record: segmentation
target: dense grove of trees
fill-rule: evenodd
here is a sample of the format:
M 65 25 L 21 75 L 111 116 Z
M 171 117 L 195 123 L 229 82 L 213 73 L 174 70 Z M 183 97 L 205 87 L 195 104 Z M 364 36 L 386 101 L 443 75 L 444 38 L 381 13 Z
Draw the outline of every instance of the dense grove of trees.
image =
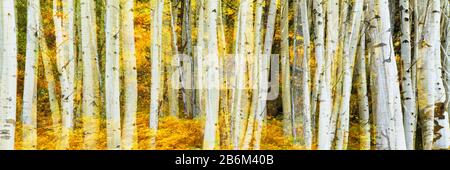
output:
M 42 135 L 54 142 L 54 149 L 73 149 L 75 144 L 86 150 L 103 149 L 144 149 L 138 146 L 145 140 L 146 149 L 157 149 L 162 139 L 157 136 L 163 117 L 174 117 L 179 120 L 195 120 L 201 122 L 200 147 L 205 150 L 220 149 L 261 149 L 263 133 L 272 121 L 268 121 L 269 116 L 281 121 L 283 138 L 289 141 L 292 149 L 344 150 L 348 149 L 381 150 L 450 149 L 450 57 L 449 0 L 193 0 L 99 0 L 1 0 L 0 8 L 0 149 L 39 149 L 42 144 L 38 142 Z M 142 133 L 148 133 L 145 138 L 139 137 Z

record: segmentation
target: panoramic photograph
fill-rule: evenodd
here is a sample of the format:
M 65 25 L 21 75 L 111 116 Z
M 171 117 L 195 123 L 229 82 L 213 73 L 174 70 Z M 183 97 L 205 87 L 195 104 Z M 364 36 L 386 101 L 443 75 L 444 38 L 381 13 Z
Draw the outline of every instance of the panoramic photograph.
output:
M 0 0 L 0 150 L 267 150 L 450 150 L 450 4 L 448 0 Z M 260 163 L 268 164 L 279 161 L 276 156 L 266 155 L 258 158 Z M 177 164 L 187 164 L 188 157 L 180 154 L 173 162 Z

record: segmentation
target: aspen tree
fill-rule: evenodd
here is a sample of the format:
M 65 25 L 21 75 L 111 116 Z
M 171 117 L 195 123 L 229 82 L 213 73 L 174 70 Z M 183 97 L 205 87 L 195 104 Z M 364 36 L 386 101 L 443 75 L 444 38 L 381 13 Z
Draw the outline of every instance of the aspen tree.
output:
M 192 49 L 192 43 L 191 34 L 192 36 L 191 21 L 192 17 L 191 16 L 191 0 L 185 0 L 184 2 L 183 0 L 182 28 L 181 43 L 183 48 L 180 52 L 190 57 L 193 54 Z M 188 116 L 192 116 L 193 114 L 193 109 L 195 97 L 193 94 L 193 86 L 194 88 L 193 75 L 193 63 L 191 62 L 188 63 L 184 62 L 183 65 L 184 66 L 186 70 L 186 74 L 180 79 L 185 82 L 183 83 L 182 81 L 184 91 L 183 98 L 185 102 L 185 107 L 186 113 L 184 113 Z
M 376 149 L 383 150 L 387 149 L 394 150 L 401 150 L 406 149 L 405 137 L 404 133 L 402 111 L 401 106 L 399 84 L 397 77 L 397 73 L 396 62 L 393 49 L 392 34 L 390 23 L 389 4 L 387 0 L 376 0 L 375 2 L 371 1 L 369 6 L 375 6 L 369 15 L 375 20 L 371 22 L 370 38 L 374 40 L 372 44 L 371 65 L 371 80 L 373 81 L 371 84 L 373 91 L 372 91 L 374 106 L 373 106 L 376 125 Z
M 342 93 L 343 85 L 343 72 L 344 74 L 343 67 L 343 55 L 345 40 L 345 36 L 347 35 L 347 31 L 351 20 L 349 16 L 349 11 L 351 11 L 350 6 L 350 1 L 340 1 L 339 8 L 339 16 L 338 29 L 339 31 L 337 47 L 337 53 L 340 55 L 335 55 L 332 63 L 332 70 L 333 74 L 332 78 L 333 88 L 333 102 L 330 127 L 330 134 L 331 142 L 335 137 L 336 131 L 339 115 L 339 111 L 341 104 L 343 94 Z
M 259 77 L 260 79 L 260 70 L 262 51 L 262 31 L 258 31 L 262 29 L 262 17 L 263 9 L 262 11 L 263 1 L 261 0 L 256 0 L 255 14 L 254 35 L 255 41 L 254 43 L 255 47 L 254 47 L 253 74 L 254 78 L 253 79 L 251 108 L 250 109 L 249 119 L 254 121 L 249 121 L 246 130 L 242 147 L 243 150 L 246 150 L 250 148 L 251 141 L 254 139 L 254 134 L 256 118 L 258 113 L 256 112 L 258 105 L 258 99 L 260 88 L 259 86 L 260 82 Z
M 14 4 L 15 4 L 13 0 L 4 0 L 0 2 L 0 17 L 1 15 L 0 24 L 1 27 L 0 32 L 1 36 L 0 40 L 2 40 L 0 47 L 1 70 L 0 85 L 1 86 L 0 93 L 1 98 L 0 101 L 0 150 L 13 150 L 15 142 L 16 105 L 17 77 L 17 38 L 16 17 Z
M 449 106 L 450 96 L 450 76 L 449 72 L 450 64 L 450 60 L 449 56 L 450 50 L 450 22 L 449 18 L 450 14 L 450 6 L 449 2 L 444 0 L 441 5 L 442 7 L 443 5 L 442 12 L 441 28 L 442 34 L 443 43 L 442 50 L 442 54 L 441 52 L 443 63 L 444 83 L 446 91 L 446 94 L 445 113 L 447 117 L 446 119 L 448 119 L 449 113 L 450 105 Z M 443 128 L 443 130 L 445 130 L 444 128 L 447 128 L 447 133 L 448 131 L 449 133 L 450 129 L 448 126 Z M 450 135 L 448 135 L 446 140 L 450 140 Z M 443 135 L 441 140 L 445 140 L 445 136 Z M 443 142 L 444 147 L 445 147 L 445 143 Z M 448 144 L 447 142 L 447 148 L 448 146 L 449 142 Z M 450 124 L 449 120 L 448 120 L 449 124 Z M 444 123 L 445 126 L 445 122 L 441 122 Z
M 134 0 L 121 0 L 121 36 L 120 36 L 122 44 L 121 53 L 123 58 L 124 78 L 124 84 L 125 88 L 124 93 L 124 111 L 122 133 L 122 149 L 129 150 L 134 148 L 137 144 L 137 135 L 136 118 L 138 93 L 137 84 L 138 86 L 137 77 L 136 54 L 135 48 L 134 27 Z
M 256 63 L 255 54 L 255 39 L 254 18 L 254 5 L 253 1 L 249 1 L 248 8 L 250 9 L 246 11 L 246 18 L 245 22 L 246 22 L 245 36 L 245 40 L 243 52 L 245 57 L 246 64 L 245 73 L 246 79 L 244 88 L 243 101 L 243 108 L 242 127 L 240 133 L 240 140 L 239 145 L 242 150 L 243 144 L 245 137 L 244 138 L 247 129 L 252 129 L 254 128 L 249 126 L 254 126 L 255 118 L 254 116 L 251 116 L 252 98 L 252 92 L 256 91 L 255 86 L 257 85 L 256 72 L 257 68 L 255 68 Z
M 264 120 L 266 116 L 266 103 L 268 92 L 268 88 L 270 61 L 272 49 L 275 26 L 275 21 L 277 10 L 277 0 L 270 0 L 268 15 L 266 29 L 263 51 L 259 67 L 259 86 L 258 99 L 257 97 L 258 102 L 256 110 L 256 118 L 255 141 L 253 149 L 258 150 L 260 149 L 261 141 L 261 135 L 264 123 Z
M 156 135 L 158 124 L 158 119 L 160 110 L 161 94 L 162 96 L 161 68 L 162 52 L 161 48 L 162 38 L 162 16 L 164 4 L 164 0 L 158 0 L 154 2 L 152 17 L 153 18 L 152 25 L 152 30 L 151 53 L 151 64 L 152 62 L 151 71 L 152 77 L 151 84 L 150 119 L 149 124 L 151 133 L 150 146 L 151 149 L 155 149 L 156 145 Z
M 358 105 L 360 133 L 359 139 L 360 143 L 360 150 L 371 150 L 371 143 L 370 120 L 370 112 L 368 95 L 366 69 L 365 40 L 365 26 L 364 24 L 361 30 L 360 42 L 358 48 L 356 59 L 357 80 L 356 85 Z
M 204 63 L 204 53 L 205 43 L 204 39 L 205 29 L 204 23 L 205 21 L 204 8 L 205 1 L 203 0 L 199 0 L 196 5 L 198 10 L 197 32 L 196 53 L 196 57 L 194 58 L 195 72 L 195 80 L 194 82 L 196 91 L 195 98 L 195 103 L 193 115 L 196 118 L 200 117 L 203 115 L 204 111 L 204 76 L 203 74 L 204 70 L 203 61 Z
M 422 133 L 423 149 L 428 150 L 433 149 L 434 133 L 434 128 L 435 114 L 437 114 L 435 111 L 438 105 L 437 101 L 438 101 L 436 94 L 437 93 L 436 88 L 438 81 L 439 77 L 436 76 L 437 69 L 436 64 L 436 52 L 435 48 L 436 42 L 436 34 L 440 33 L 436 31 L 439 29 L 440 12 L 439 1 L 435 0 L 430 1 L 431 11 L 427 11 L 426 16 L 425 23 L 423 28 L 422 33 L 423 38 L 419 41 L 419 57 L 417 61 L 418 91 L 418 99 L 419 113 L 421 117 L 422 121 Z M 431 12 L 436 11 L 438 12 Z
M 110 150 L 114 150 L 121 149 L 121 136 L 120 103 L 120 60 L 119 56 L 120 50 L 120 15 L 120 4 L 119 0 L 107 0 L 106 3 L 105 31 L 106 35 L 106 49 L 105 84 L 106 114 L 107 144 L 107 148 Z
M 290 71 L 289 38 L 289 4 L 288 0 L 283 0 L 281 7 L 282 7 L 281 12 L 281 68 L 282 96 L 283 118 L 283 132 L 286 137 L 292 137 L 293 133 L 293 122 L 291 103 L 292 103 L 291 99 L 291 86 Z
M 62 119 L 61 140 L 58 147 L 61 149 L 65 149 L 69 147 L 69 142 L 71 133 L 73 133 L 74 123 L 73 117 L 74 111 L 73 97 L 74 89 L 75 58 L 74 41 L 74 15 L 75 17 L 74 8 L 74 0 L 53 0 L 53 16 L 55 28 L 56 44 L 56 52 L 57 66 L 60 77 L 61 93 Z
M 426 57 L 433 57 L 435 62 L 436 77 L 435 96 L 435 106 L 434 121 L 434 125 L 433 132 L 434 130 L 433 143 L 433 149 L 448 149 L 450 146 L 450 134 L 448 113 L 445 110 L 445 104 L 446 99 L 442 73 L 441 50 L 441 24 L 440 24 L 442 12 L 441 7 L 441 1 L 438 0 L 430 2 L 431 6 L 432 16 L 426 20 L 425 27 L 429 27 L 431 27 L 433 33 L 431 34 L 432 38 L 428 40 L 425 35 L 421 45 L 423 45 L 429 42 L 434 50 L 433 55 L 428 54 Z M 427 28 L 425 30 L 424 34 L 429 34 Z M 430 18 L 430 25 L 427 25 Z
M 231 114 L 233 115 L 233 143 L 233 148 L 238 150 L 240 146 L 241 136 L 241 131 L 244 127 L 243 126 L 244 123 L 242 122 L 245 117 L 245 106 L 243 106 L 243 96 L 245 85 L 245 69 L 246 65 L 245 54 L 245 46 L 247 42 L 246 32 L 247 22 L 247 12 L 249 9 L 249 4 L 248 0 L 241 0 L 240 3 L 238 15 L 237 29 L 235 51 L 235 55 L 234 62 L 235 66 L 234 77 L 235 79 L 233 89 Z
M 208 31 L 207 37 L 208 41 L 207 48 L 206 69 L 206 74 L 205 78 L 208 83 L 206 86 L 207 89 L 206 94 L 207 99 L 205 105 L 206 105 L 205 114 L 206 112 L 205 121 L 205 129 L 204 134 L 203 149 L 210 150 L 215 149 L 218 143 L 216 140 L 217 136 L 216 132 L 218 131 L 217 125 L 218 119 L 219 97 L 219 59 L 218 55 L 217 34 L 217 24 L 216 26 L 218 4 L 217 0 L 209 0 L 206 4 L 206 14 L 207 12 L 206 23 L 207 23 L 206 28 Z
M 91 0 L 80 0 L 81 22 L 81 47 L 83 71 L 82 98 L 83 98 L 82 105 L 82 118 L 83 124 L 84 144 L 84 148 L 89 150 L 93 150 L 97 149 L 97 141 L 99 130 L 99 109 L 101 104 L 98 98 L 99 94 L 99 76 L 97 70 L 98 70 L 97 49 L 97 43 L 96 26 L 95 17 L 92 12 L 94 8 L 95 3 Z
M 416 94 L 415 94 L 412 82 L 412 62 L 411 49 L 411 45 L 410 10 L 410 0 L 400 0 L 401 20 L 401 32 L 402 30 L 401 39 L 401 70 L 400 70 L 402 78 L 401 79 L 402 94 L 404 119 L 405 134 L 405 138 L 406 144 L 408 150 L 413 150 L 415 146 L 415 138 L 417 122 L 417 113 Z
M 24 88 L 23 96 L 22 115 L 22 147 L 25 149 L 36 149 L 37 145 L 37 77 L 37 63 L 39 56 L 40 51 L 39 49 L 40 25 L 40 6 L 39 1 L 28 1 L 27 8 L 27 44 L 25 69 Z
M 178 43 L 175 27 L 175 23 L 177 19 L 176 17 L 177 13 L 177 9 L 176 8 L 177 4 L 172 5 L 172 2 L 169 2 L 169 14 L 170 20 L 165 20 L 163 24 L 163 31 L 168 25 L 170 28 L 171 36 L 167 37 L 163 37 L 162 43 L 163 51 L 163 56 L 171 56 L 169 57 L 164 57 L 165 61 L 164 60 L 165 67 L 167 74 L 168 85 L 167 86 L 167 93 L 169 104 L 169 115 L 177 118 L 179 110 L 178 95 L 179 84 L 185 82 L 180 82 L 180 74 L 181 62 L 179 56 L 178 57 L 179 51 L 177 45 L 177 41 Z M 170 47 L 172 48 L 167 48 L 166 46 Z M 185 95 L 182 96 L 185 98 Z M 184 93 L 182 89 L 183 95 Z
M 336 137 L 336 149 L 342 150 L 343 149 L 347 149 L 348 137 L 349 133 L 350 105 L 350 99 L 352 87 L 353 70 L 354 66 L 357 47 L 358 42 L 362 16 L 363 1 L 356 1 L 353 5 L 352 17 L 350 22 L 350 26 L 344 38 L 343 61 L 343 80 L 342 95 L 339 108 L 339 126 L 337 130 Z
M 310 50 L 311 52 L 310 45 L 310 32 L 308 15 L 307 5 L 306 0 L 300 0 L 299 9 L 301 17 L 302 30 L 303 36 L 303 55 L 301 60 L 300 67 L 302 71 L 301 81 L 301 85 L 302 93 L 300 94 L 303 99 L 301 106 L 301 114 L 303 118 L 303 124 L 304 130 L 303 135 L 304 141 L 304 145 L 306 149 L 312 149 L 313 141 L 313 133 L 311 108 L 310 101 L 311 101 L 310 94 L 310 73 L 309 64 Z
M 47 88 L 49 96 L 49 101 L 51 113 L 52 125 L 53 133 L 58 134 L 56 135 L 61 134 L 60 128 L 61 124 L 61 116 L 60 105 L 58 101 L 58 99 L 56 95 L 56 81 L 54 76 L 54 72 L 52 64 L 50 57 L 50 51 L 47 44 L 45 37 L 43 35 L 43 30 L 42 23 L 38 23 L 39 25 L 38 33 L 39 37 L 39 49 L 41 53 L 41 56 L 44 69 L 44 74 L 47 84 Z M 58 146 L 59 141 L 57 139 L 57 143 L 56 146 Z M 40 16 L 40 21 L 42 21 L 42 16 Z
M 311 105 L 312 109 L 311 113 L 313 122 L 316 114 L 316 105 L 319 100 L 319 96 L 330 96 L 325 94 L 319 94 L 323 88 L 325 90 L 322 92 L 328 92 L 325 86 L 326 83 L 324 75 L 324 44 L 325 46 L 324 40 L 325 36 L 324 35 L 325 27 L 324 22 L 325 20 L 324 7 L 323 3 L 319 0 L 314 0 L 313 6 L 315 13 L 314 27 L 315 37 L 314 43 L 315 49 L 315 53 L 316 69 L 314 74 L 314 78 L 312 95 L 311 100 L 312 98 Z M 331 142 L 329 142 L 330 139 L 328 135 L 329 128 L 329 123 L 326 122 L 328 117 L 325 113 L 319 114 L 318 133 L 318 149 L 328 149 Z M 328 108 L 330 106 L 323 106 Z M 329 101 L 330 99 L 326 100 Z

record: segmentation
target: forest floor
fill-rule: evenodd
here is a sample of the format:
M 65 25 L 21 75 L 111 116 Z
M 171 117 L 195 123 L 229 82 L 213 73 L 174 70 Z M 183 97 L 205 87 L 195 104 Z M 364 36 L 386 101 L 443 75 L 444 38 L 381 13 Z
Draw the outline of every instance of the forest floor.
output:
M 160 119 L 157 135 L 157 150 L 196 150 L 201 149 L 203 138 L 203 121 L 199 119 L 181 119 L 173 117 L 165 117 Z M 272 118 L 268 119 L 262 134 L 261 149 L 266 150 L 276 150 L 297 149 L 291 145 L 293 144 L 291 140 L 283 136 L 282 121 Z M 50 123 L 43 123 L 43 126 L 38 127 L 38 150 L 53 150 L 56 148 L 57 138 Z M 142 117 L 140 117 L 137 122 L 138 142 L 133 149 L 138 150 L 149 150 L 150 135 L 148 125 L 148 121 Z M 83 128 L 75 126 L 75 130 L 71 136 L 70 145 L 70 150 L 83 150 Z M 98 135 L 98 149 L 102 150 L 106 149 L 106 127 L 101 122 L 100 131 Z M 19 124 L 17 128 L 16 139 L 16 149 L 22 149 L 21 144 L 21 125 Z M 51 122 L 51 118 L 49 116 L 44 122 Z

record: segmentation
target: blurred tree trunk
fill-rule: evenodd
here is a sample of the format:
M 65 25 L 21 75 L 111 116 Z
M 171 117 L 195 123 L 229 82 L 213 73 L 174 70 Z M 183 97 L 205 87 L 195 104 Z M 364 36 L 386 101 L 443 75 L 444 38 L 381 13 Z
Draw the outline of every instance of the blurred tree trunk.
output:
M 281 6 L 281 64 L 281 81 L 282 85 L 281 89 L 282 91 L 282 97 L 283 119 L 283 128 L 284 136 L 289 138 L 293 137 L 293 122 L 292 109 L 291 102 L 292 104 L 291 98 L 292 100 L 291 93 L 290 61 L 289 37 L 289 4 L 288 0 L 283 0 Z
M 152 76 L 151 82 L 150 121 L 150 129 L 151 133 L 150 146 L 151 150 L 156 148 L 156 136 L 158 124 L 158 118 L 160 110 L 160 106 L 162 91 L 161 73 L 162 47 L 161 48 L 162 40 L 162 16 L 164 4 L 164 0 L 158 0 L 154 2 L 152 18 L 153 18 L 152 24 L 152 28 L 151 55 L 151 62 L 152 66 L 151 67 L 151 72 Z
M 252 92 L 252 98 L 249 115 L 249 119 L 243 141 L 242 148 L 244 150 L 249 150 L 251 143 L 254 138 L 254 132 L 256 128 L 255 126 L 256 118 L 258 114 L 256 111 L 258 106 L 258 99 L 260 88 L 259 86 L 260 82 L 260 70 L 262 51 L 262 21 L 263 9 L 262 11 L 263 1 L 261 0 L 257 0 L 256 3 L 255 12 L 254 35 L 254 52 L 252 53 L 254 58 L 253 61 L 253 72 L 252 77 L 253 75 Z
M 233 148 L 236 150 L 240 148 L 241 134 L 244 124 L 245 114 L 244 97 L 245 80 L 246 54 L 246 45 L 248 38 L 246 33 L 247 21 L 247 11 L 249 11 L 249 4 L 248 0 L 241 0 L 240 2 L 237 22 L 236 43 L 235 48 L 234 65 L 235 63 L 234 80 L 235 78 L 233 89 L 231 112 L 233 124 Z
M 122 143 L 122 149 L 130 150 L 137 147 L 137 141 L 138 139 L 136 121 L 137 108 L 138 94 L 138 90 L 136 58 L 135 44 L 134 23 L 134 0 L 121 0 L 121 36 L 120 36 L 122 44 L 121 52 L 123 60 L 124 73 L 124 84 L 125 88 L 124 93 L 124 113 L 123 120 Z
M 361 25 L 363 5 L 363 0 L 357 1 L 353 4 L 353 8 L 349 26 L 350 26 L 347 30 L 344 38 L 343 61 L 343 84 L 341 101 L 339 103 L 339 121 L 336 136 L 336 149 L 340 150 L 347 149 L 348 141 L 350 117 L 350 100 L 352 88 L 354 66 L 357 47 Z
M 196 118 L 203 117 L 205 108 L 204 103 L 204 83 L 205 85 L 203 71 L 204 73 L 204 59 L 203 54 L 204 56 L 205 41 L 204 37 L 205 29 L 204 22 L 205 18 L 204 11 L 204 0 L 199 0 L 196 4 L 198 12 L 197 31 L 197 35 L 196 52 L 194 60 L 194 66 L 195 78 L 194 82 L 195 90 L 195 99 L 193 117 Z
M 75 63 L 74 20 L 75 12 L 74 5 L 75 5 L 73 0 L 53 0 L 53 10 L 56 39 L 55 43 L 56 45 L 56 55 L 58 72 L 59 72 L 61 91 L 62 119 L 61 140 L 59 144 L 58 148 L 63 149 L 69 148 L 70 136 L 73 132 L 74 124 L 73 113 L 74 115 L 74 95 L 73 97 L 74 89 Z
M 192 50 L 192 42 L 191 35 L 192 37 L 191 24 L 191 0 L 186 0 L 182 2 L 183 6 L 182 21 L 181 46 L 182 48 L 180 52 L 190 58 L 193 56 Z M 182 83 L 184 86 L 182 87 L 184 91 L 183 95 L 183 99 L 185 103 L 185 117 L 193 117 L 194 98 L 193 91 L 194 93 L 193 86 L 193 62 L 183 62 L 183 67 L 186 70 L 181 73 L 186 73 L 181 78 Z M 192 61 L 194 60 L 189 60 Z
M 257 97 L 258 102 L 256 110 L 256 117 L 255 142 L 252 149 L 259 150 L 261 145 L 261 140 L 262 130 L 264 125 L 264 121 L 266 116 L 266 105 L 268 94 L 269 73 L 270 63 L 275 27 L 275 22 L 277 10 L 277 0 L 270 0 L 266 29 L 264 44 L 263 48 L 263 52 L 260 58 L 261 62 L 259 66 L 259 86 L 258 99 Z
M 167 73 L 169 83 L 168 90 L 169 106 L 170 104 L 169 115 L 177 118 L 179 112 L 178 95 L 179 84 L 184 82 L 180 79 L 184 77 L 180 76 L 181 65 L 180 58 L 177 43 L 178 42 L 175 24 L 177 17 L 176 5 L 169 1 L 170 17 L 171 38 L 172 42 L 171 44 L 172 52 L 169 56 L 168 66 L 166 66 L 168 74 Z M 183 107 L 186 108 L 186 96 L 182 88 L 183 103 Z M 186 112 L 186 109 L 183 110 Z
M 366 48 L 365 38 L 366 40 L 365 33 L 366 27 L 364 23 L 361 30 L 360 42 L 357 50 L 356 63 L 356 75 L 357 81 L 355 82 L 357 90 L 358 110 L 359 114 L 360 137 L 359 135 L 360 148 L 358 149 L 365 150 L 371 150 L 371 142 L 370 119 L 370 111 L 369 104 L 367 79 L 365 47 Z
M 53 64 L 50 58 L 51 52 L 52 51 L 48 49 L 48 46 L 44 35 L 42 23 L 38 23 L 39 25 L 39 34 L 38 32 L 39 38 L 39 49 L 41 52 L 42 61 L 44 69 L 44 76 L 46 80 L 47 84 L 47 88 L 49 96 L 49 101 L 51 113 L 52 125 L 53 132 L 58 140 L 56 142 L 56 146 L 58 146 L 59 141 L 61 133 L 60 129 L 61 123 L 61 114 L 59 101 L 57 97 L 56 90 L 56 80 L 54 76 Z M 42 21 L 42 16 L 38 16 L 40 17 L 40 21 Z

